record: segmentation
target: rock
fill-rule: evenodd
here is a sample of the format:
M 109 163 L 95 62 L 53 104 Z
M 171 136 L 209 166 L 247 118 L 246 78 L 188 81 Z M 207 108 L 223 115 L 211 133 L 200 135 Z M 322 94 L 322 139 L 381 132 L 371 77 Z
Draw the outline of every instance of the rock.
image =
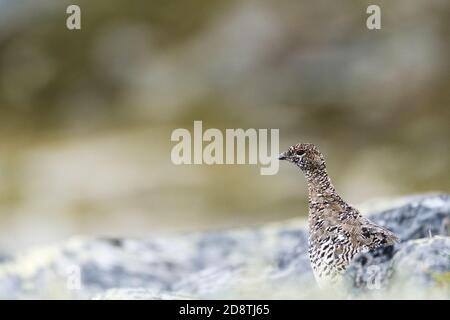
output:
M 410 241 L 404 244 L 401 249 L 393 258 L 393 268 L 395 272 L 393 275 L 393 281 L 404 283 L 409 286 L 417 285 L 425 286 L 450 285 L 450 237 L 434 237 L 427 239 L 427 238 Z
M 287 222 L 258 228 L 246 228 L 241 230 L 188 234 L 144 240 L 122 239 L 96 239 L 77 237 L 67 242 L 49 247 L 35 249 L 24 255 L 19 255 L 12 261 L 0 265 L 0 298 L 21 298 L 25 297 L 50 298 L 89 298 L 100 295 L 109 289 L 137 289 L 138 296 L 144 287 L 151 296 L 174 295 L 197 297 L 219 296 L 233 290 L 244 282 L 255 283 L 272 278 L 282 281 L 285 276 L 294 273 L 302 275 L 295 279 L 297 283 L 313 279 L 306 256 L 307 244 L 307 235 L 305 231 L 298 228 L 297 223 Z M 253 277 L 248 277 L 252 270 L 258 270 Z M 117 291 L 108 294 L 117 295 Z
M 370 215 L 370 218 L 376 223 L 386 227 L 399 236 L 402 241 L 424 238 L 437 235 L 449 236 L 450 230 L 450 195 L 444 194 L 433 195 L 418 197 L 412 197 L 410 202 L 399 207 L 390 209 L 382 212 Z
M 377 296 L 386 295 L 394 297 L 399 295 L 404 298 L 430 298 L 440 291 L 437 296 L 450 298 L 450 237 L 436 237 L 413 240 L 402 243 L 395 248 L 393 246 L 357 256 L 347 271 L 347 275 L 351 292 L 356 295 Z
M 307 234 L 304 221 L 298 219 L 256 227 L 200 233 L 181 234 L 147 239 L 98 239 L 77 237 L 63 243 L 35 249 L 0 263 L 0 298 L 16 299 L 31 298 L 47 298 L 144 299 L 239 298 L 345 298 L 349 294 L 356 296 L 392 293 L 397 294 L 399 290 L 412 285 L 439 289 L 438 298 L 443 288 L 447 294 L 450 262 L 449 258 L 450 242 L 449 237 L 450 195 L 427 195 L 409 198 L 406 204 L 370 215 L 371 219 L 399 234 L 402 240 L 401 244 L 362 255 L 356 257 L 346 276 L 349 291 L 337 292 L 322 291 L 315 285 L 307 254 Z M 430 233 L 434 236 L 428 239 Z

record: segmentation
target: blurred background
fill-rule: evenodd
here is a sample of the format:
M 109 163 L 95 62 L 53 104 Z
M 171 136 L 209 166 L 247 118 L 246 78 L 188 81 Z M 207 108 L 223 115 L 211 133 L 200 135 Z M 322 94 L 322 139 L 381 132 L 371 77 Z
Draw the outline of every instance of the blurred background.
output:
M 32 246 L 56 241 L 80 234 L 104 236 L 144 237 L 164 232 L 212 229 L 261 223 L 306 215 L 306 184 L 299 171 L 291 165 L 282 163 L 278 175 L 260 176 L 258 165 L 174 166 L 170 159 L 172 129 L 183 127 L 192 130 L 193 120 L 203 120 L 203 128 L 280 128 L 280 150 L 300 141 L 317 143 L 327 158 L 329 172 L 337 189 L 349 202 L 357 204 L 372 199 L 435 191 L 450 192 L 450 59 L 450 1 L 443 0 L 356 1 L 352 0 L 302 1 L 171 0 L 125 1 L 0 0 L 0 252 L 10 253 Z M 369 4 L 379 4 L 382 11 L 382 30 L 371 31 L 366 28 L 366 9 Z M 70 3 L 81 6 L 81 31 L 71 31 L 66 28 L 66 8 Z

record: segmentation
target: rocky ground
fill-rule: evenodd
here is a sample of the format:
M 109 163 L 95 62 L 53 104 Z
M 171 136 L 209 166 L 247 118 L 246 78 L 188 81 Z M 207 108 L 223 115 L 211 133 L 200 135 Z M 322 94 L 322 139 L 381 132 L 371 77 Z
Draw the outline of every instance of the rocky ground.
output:
M 450 194 L 409 197 L 393 203 L 390 209 L 371 213 L 369 218 L 397 233 L 402 240 L 400 244 L 357 256 L 346 274 L 345 288 L 337 291 L 321 290 L 315 284 L 307 255 L 307 231 L 302 220 L 293 220 L 254 227 L 202 233 L 183 234 L 145 239 L 97 239 L 77 237 L 63 243 L 41 248 L 37 248 L 11 258 L 3 257 L 0 261 L 0 298 L 7 299 L 41 298 L 46 299 L 143 299 L 242 298 L 291 299 L 316 298 L 450 298 Z

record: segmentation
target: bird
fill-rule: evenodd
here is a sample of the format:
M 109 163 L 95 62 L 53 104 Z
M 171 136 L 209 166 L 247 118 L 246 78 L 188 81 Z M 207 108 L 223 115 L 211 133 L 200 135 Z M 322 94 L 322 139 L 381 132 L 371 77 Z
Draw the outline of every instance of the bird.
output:
M 308 191 L 308 205 L 309 209 L 308 220 L 309 231 L 308 244 L 309 257 L 314 276 L 319 287 L 334 286 L 341 284 L 346 270 L 355 255 L 361 252 L 368 252 L 384 246 L 391 246 L 399 242 L 399 238 L 392 232 L 383 227 L 376 224 L 365 217 L 356 209 L 343 200 L 334 187 L 327 172 L 324 156 L 313 143 L 299 143 L 289 147 L 287 151 L 281 153 L 278 158 L 292 163 L 301 169 L 307 181 Z

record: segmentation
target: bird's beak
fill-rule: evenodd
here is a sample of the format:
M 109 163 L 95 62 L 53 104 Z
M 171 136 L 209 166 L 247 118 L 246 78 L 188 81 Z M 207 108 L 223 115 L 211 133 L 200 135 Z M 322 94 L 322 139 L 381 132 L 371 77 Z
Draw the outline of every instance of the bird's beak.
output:
M 280 154 L 278 158 L 280 160 L 286 160 L 288 156 L 287 153 L 288 152 L 284 152 L 280 153 Z

